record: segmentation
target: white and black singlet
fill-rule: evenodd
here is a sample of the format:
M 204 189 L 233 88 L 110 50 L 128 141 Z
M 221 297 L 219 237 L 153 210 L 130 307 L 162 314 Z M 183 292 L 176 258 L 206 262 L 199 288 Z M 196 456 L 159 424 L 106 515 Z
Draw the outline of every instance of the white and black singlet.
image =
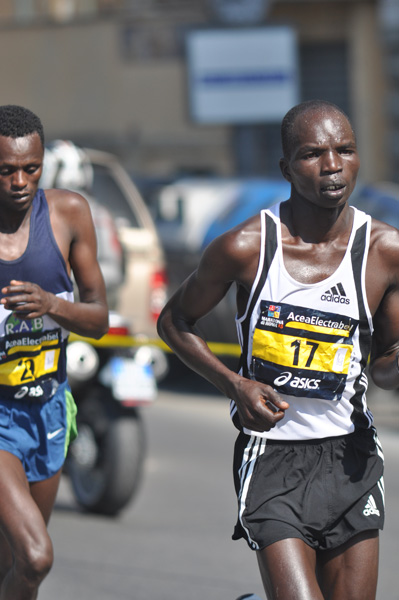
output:
M 354 215 L 352 230 L 346 252 L 339 266 L 333 274 L 322 281 L 312 284 L 299 283 L 288 273 L 284 265 L 281 235 L 280 203 L 261 213 L 261 244 L 259 265 L 245 312 L 236 322 L 242 353 L 242 374 L 246 377 L 264 382 L 272 387 L 286 399 L 290 406 L 282 420 L 270 431 L 260 433 L 243 429 L 245 433 L 275 440 L 304 440 L 346 435 L 355 431 L 372 427 L 372 415 L 366 404 L 367 379 L 365 371 L 371 347 L 372 321 L 365 290 L 365 273 L 370 239 L 371 217 L 353 207 Z M 235 425 L 241 429 L 235 404 L 231 402 L 231 414 Z

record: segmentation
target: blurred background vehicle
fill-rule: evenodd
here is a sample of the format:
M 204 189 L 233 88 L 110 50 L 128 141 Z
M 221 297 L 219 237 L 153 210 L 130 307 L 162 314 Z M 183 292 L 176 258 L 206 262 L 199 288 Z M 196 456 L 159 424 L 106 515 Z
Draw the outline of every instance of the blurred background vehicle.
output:
M 157 388 L 151 366 L 146 362 L 142 363 L 143 353 L 126 345 L 130 332 L 126 319 L 111 311 L 109 332 L 99 340 L 84 340 L 72 334 L 67 349 L 67 369 L 68 379 L 78 410 L 77 418 L 78 436 L 70 446 L 64 471 L 68 476 L 76 500 L 81 507 L 91 512 L 115 516 L 133 500 L 141 483 L 147 444 L 141 408 L 151 404 L 156 398 Z
M 237 184 L 234 180 L 213 178 L 183 178 L 161 188 L 158 196 L 155 213 L 155 221 L 165 252 L 167 264 L 167 272 L 170 290 L 174 291 L 181 282 L 196 268 L 203 246 L 203 242 L 208 229 L 219 215 L 231 205 L 237 194 Z
M 357 186 L 351 198 L 351 204 L 369 214 L 374 218 L 387 223 L 392 226 L 399 228 L 399 184 L 391 182 L 382 182 L 374 184 L 362 185 Z
M 46 146 L 41 186 L 72 189 L 82 194 L 88 199 L 92 212 L 98 240 L 98 257 L 106 284 L 109 307 L 127 319 L 137 343 L 145 344 L 143 351 L 151 362 L 155 376 L 160 381 L 166 374 L 169 367 L 164 352 L 157 343 L 156 320 L 166 300 L 167 288 L 166 264 L 161 242 L 151 215 L 134 183 L 114 155 L 90 148 L 80 148 L 69 140 L 54 140 Z

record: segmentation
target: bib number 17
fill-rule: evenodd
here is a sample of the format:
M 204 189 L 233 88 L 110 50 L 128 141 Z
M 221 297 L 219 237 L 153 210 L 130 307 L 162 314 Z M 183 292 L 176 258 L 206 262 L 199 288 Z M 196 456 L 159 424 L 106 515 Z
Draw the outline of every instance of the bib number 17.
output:
M 294 349 L 293 365 L 298 367 L 300 357 L 301 347 L 305 344 L 299 340 L 296 340 L 290 344 Z M 310 352 L 305 363 L 305 367 L 309 368 L 314 358 L 316 351 L 319 346 L 316 342 L 306 341 L 306 346 L 310 346 Z M 301 350 L 304 351 L 305 349 Z

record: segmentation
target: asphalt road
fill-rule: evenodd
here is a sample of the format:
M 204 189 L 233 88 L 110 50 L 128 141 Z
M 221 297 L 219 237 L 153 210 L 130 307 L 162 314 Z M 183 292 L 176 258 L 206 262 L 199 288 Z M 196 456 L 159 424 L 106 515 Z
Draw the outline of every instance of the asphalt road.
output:
M 116 520 L 82 513 L 73 500 L 67 479 L 63 480 L 50 526 L 50 530 L 55 548 L 55 563 L 52 571 L 42 586 L 39 600 L 69 600 L 74 597 L 83 600 L 233 600 L 250 591 L 265 599 L 254 555 L 243 542 L 234 542 L 230 539 L 235 516 L 235 503 L 231 473 L 231 456 L 235 433 L 229 419 L 228 403 L 195 377 L 181 381 L 180 385 L 161 390 L 157 402 L 144 413 L 148 439 L 148 455 L 143 484 L 134 502 Z M 386 457 L 387 517 L 386 527 L 381 536 L 381 552 L 378 600 L 399 600 L 399 587 L 397 583 L 397 558 L 399 541 L 399 520 L 396 513 L 399 505 L 399 400 L 371 390 L 370 403 L 375 414 Z

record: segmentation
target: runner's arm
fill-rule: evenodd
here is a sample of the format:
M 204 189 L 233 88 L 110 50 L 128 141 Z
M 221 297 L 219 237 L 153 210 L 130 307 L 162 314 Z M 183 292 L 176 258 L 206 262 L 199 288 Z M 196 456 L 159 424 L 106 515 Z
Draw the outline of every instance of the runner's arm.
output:
M 94 226 L 89 205 L 85 199 L 78 194 L 62 193 L 62 211 L 58 220 L 62 220 L 62 234 L 57 241 L 69 249 L 68 262 L 72 268 L 79 295 L 75 303 L 71 303 L 43 289 L 33 282 L 12 281 L 2 291 L 3 297 L 1 301 L 7 309 L 22 313 L 27 318 L 33 318 L 47 314 L 63 327 L 77 334 L 90 337 L 99 338 L 108 331 L 108 309 L 106 299 L 105 285 L 97 259 L 97 244 Z M 19 312 L 17 303 L 21 303 L 21 308 Z
M 366 276 L 366 281 L 369 285 L 367 291 L 369 303 L 377 306 L 373 319 L 374 329 L 370 362 L 370 374 L 375 384 L 384 389 L 394 389 L 399 387 L 398 353 L 399 349 L 399 230 L 378 221 L 373 220 L 369 254 Z
M 375 384 L 384 389 L 394 389 L 399 387 L 399 289 L 395 287 L 386 294 L 374 318 L 374 330 L 372 350 L 370 362 L 370 374 Z
M 269 430 L 283 417 L 288 404 L 270 387 L 244 378 L 231 370 L 214 355 L 196 330 L 196 322 L 219 303 L 226 294 L 232 283 L 236 281 L 246 261 L 247 250 L 242 248 L 233 234 L 230 233 L 217 239 L 206 249 L 197 269 L 182 285 L 171 298 L 162 312 L 158 321 L 158 331 L 160 336 L 184 363 L 209 381 L 226 396 L 233 399 L 236 403 L 242 425 L 248 428 L 260 431 Z M 265 404 L 269 401 L 276 407 L 276 412 Z

